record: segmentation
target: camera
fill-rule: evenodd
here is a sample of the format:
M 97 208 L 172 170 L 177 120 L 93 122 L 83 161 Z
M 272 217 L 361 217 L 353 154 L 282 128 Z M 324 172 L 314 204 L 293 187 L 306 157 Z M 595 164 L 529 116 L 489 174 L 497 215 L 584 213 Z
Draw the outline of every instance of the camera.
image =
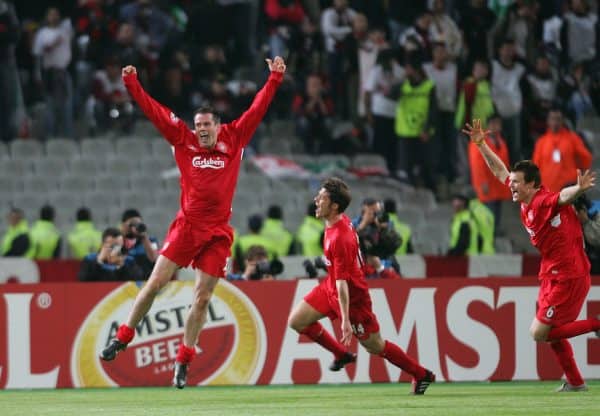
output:
M 376 213 L 375 217 L 378 223 L 381 224 L 385 224 L 389 222 L 389 213 L 388 213 L 384 211 L 380 211 Z
M 258 280 L 262 279 L 264 275 L 270 275 L 274 276 L 282 273 L 284 269 L 283 263 L 277 259 L 273 259 L 272 261 L 264 260 L 257 262 L 255 270 L 253 274 L 249 276 L 249 280 Z
M 302 264 L 309 278 L 316 278 L 318 275 L 318 269 L 326 270 L 326 265 L 322 257 L 320 256 L 311 261 L 310 259 L 303 260 L 305 261 Z
M 380 227 L 372 225 L 359 232 L 359 240 L 361 251 L 366 255 L 370 255 L 377 256 L 383 259 L 387 258 L 393 255 L 402 243 L 402 240 L 398 233 L 389 227 Z M 382 218 L 386 221 L 380 221 L 380 224 L 383 224 L 389 220 L 389 215 L 387 214 Z
M 131 223 L 129 226 L 139 234 L 143 233 L 147 231 L 147 227 L 145 223 L 139 222 L 135 223 Z

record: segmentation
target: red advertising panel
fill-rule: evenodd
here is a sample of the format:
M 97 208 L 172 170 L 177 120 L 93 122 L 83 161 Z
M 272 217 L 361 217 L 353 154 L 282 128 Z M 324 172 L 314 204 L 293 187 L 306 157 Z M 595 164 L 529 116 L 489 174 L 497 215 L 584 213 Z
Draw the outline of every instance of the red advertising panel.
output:
M 106 364 L 97 357 L 127 315 L 139 287 L 134 283 L 9 284 L 0 286 L 0 388 L 133 386 L 169 385 L 176 351 L 182 337 L 184 321 L 192 294 L 192 282 L 171 282 L 157 298 L 151 310 L 137 328 L 135 339 L 115 361 Z M 372 299 L 383 337 L 399 345 L 437 374 L 439 380 L 485 380 L 558 379 L 562 375 L 547 345 L 533 343 L 527 331 L 535 311 L 537 279 L 495 279 L 433 278 L 422 280 L 370 281 Z M 359 354 L 356 364 L 336 373 L 327 370 L 332 358 L 330 353 L 287 328 L 287 317 L 292 307 L 318 282 L 313 280 L 230 283 L 224 280 L 218 285 L 209 310 L 206 326 L 199 338 L 196 355 L 187 379 L 189 385 L 378 382 L 408 380 L 407 375 L 379 357 L 371 356 L 354 342 L 351 348 Z M 583 377 L 597 377 L 600 372 L 600 340 L 590 333 L 571 340 Z M 600 315 L 600 285 L 594 284 L 581 313 L 582 317 Z M 340 336 L 339 323 L 323 320 L 324 327 Z

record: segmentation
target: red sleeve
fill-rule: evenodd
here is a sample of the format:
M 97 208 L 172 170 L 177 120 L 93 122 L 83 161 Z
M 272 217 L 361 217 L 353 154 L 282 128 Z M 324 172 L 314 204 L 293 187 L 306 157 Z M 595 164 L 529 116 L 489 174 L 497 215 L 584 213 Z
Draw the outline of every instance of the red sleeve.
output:
M 560 192 L 548 192 L 544 197 L 540 203 L 540 207 L 544 208 L 545 210 L 549 210 L 552 217 L 556 212 L 558 212 L 559 206 L 558 202 L 559 202 Z
M 189 131 L 189 127 L 181 120 L 169 109 L 159 103 L 147 94 L 138 81 L 136 73 L 123 76 L 124 83 L 129 93 L 139 106 L 144 113 L 162 134 L 168 142 L 175 146 L 184 142 L 185 134 Z
M 256 95 L 249 109 L 244 112 L 240 117 L 229 124 L 235 131 L 235 135 L 241 146 L 247 145 L 264 116 L 277 90 L 283 79 L 283 74 L 278 72 L 272 72 L 264 86 Z

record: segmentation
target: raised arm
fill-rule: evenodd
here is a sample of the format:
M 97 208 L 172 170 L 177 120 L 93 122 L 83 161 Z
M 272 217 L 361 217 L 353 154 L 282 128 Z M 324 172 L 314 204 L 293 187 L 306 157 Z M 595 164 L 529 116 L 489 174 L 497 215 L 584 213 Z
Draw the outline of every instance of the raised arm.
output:
M 503 183 L 505 183 L 509 175 L 509 171 L 498 155 L 497 155 L 489 148 L 485 142 L 485 137 L 491 132 L 488 130 L 484 131 L 481 127 L 481 120 L 477 119 L 473 119 L 473 125 L 466 123 L 465 128 L 461 131 L 468 135 L 472 141 L 476 144 L 487 165 L 497 179 Z
M 256 95 L 250 107 L 237 119 L 230 123 L 231 127 L 236 130 L 239 139 L 243 148 L 250 140 L 256 129 L 262 120 L 277 90 L 283 79 L 283 76 L 286 70 L 286 66 L 284 60 L 278 56 L 274 60 L 268 59 L 266 60 L 268 67 L 271 72 L 267 81 L 263 87 Z
M 156 127 L 169 143 L 173 145 L 181 144 L 185 136 L 185 132 L 190 130 L 186 123 L 178 118 L 171 110 L 159 103 L 147 94 L 138 81 L 136 68 L 130 65 L 122 68 L 122 77 L 125 85 L 130 94 L 148 118 Z
M 580 195 L 589 189 L 595 186 L 596 172 L 589 170 L 587 170 L 582 174 L 581 170 L 577 169 L 577 184 L 564 188 L 560 191 L 559 196 L 558 204 L 561 205 L 569 204 L 574 200 Z

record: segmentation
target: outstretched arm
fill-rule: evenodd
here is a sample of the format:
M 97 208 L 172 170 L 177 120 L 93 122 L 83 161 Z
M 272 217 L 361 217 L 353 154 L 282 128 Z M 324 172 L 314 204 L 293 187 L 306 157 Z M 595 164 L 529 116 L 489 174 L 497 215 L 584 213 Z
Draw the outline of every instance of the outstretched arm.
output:
M 560 205 L 564 205 L 570 203 L 583 193 L 594 186 L 595 186 L 596 173 L 594 171 L 588 170 L 582 173 L 578 168 L 577 173 L 577 184 L 564 188 L 560 191 L 558 203 Z
M 504 184 L 509 175 L 509 171 L 500 158 L 489 148 L 485 142 L 485 137 L 491 132 L 488 130 L 484 131 L 481 127 L 481 120 L 474 118 L 472 127 L 470 124 L 466 123 L 465 128 L 461 131 L 469 136 L 471 141 L 472 141 L 476 144 L 486 163 L 496 178 Z
M 125 85 L 131 96 L 137 103 L 148 118 L 169 142 L 173 145 L 179 144 L 183 142 L 185 131 L 189 131 L 188 126 L 181 120 L 169 109 L 159 103 L 147 94 L 138 81 L 136 67 L 129 65 L 122 69 L 122 77 Z
M 277 90 L 283 79 L 283 76 L 286 70 L 286 66 L 284 60 L 278 56 L 273 60 L 269 59 L 265 60 L 271 73 L 267 81 L 261 90 L 256 95 L 249 109 L 244 112 L 239 118 L 230 123 L 230 126 L 236 130 L 242 147 L 246 145 L 250 140 L 256 129 L 262 120 Z

